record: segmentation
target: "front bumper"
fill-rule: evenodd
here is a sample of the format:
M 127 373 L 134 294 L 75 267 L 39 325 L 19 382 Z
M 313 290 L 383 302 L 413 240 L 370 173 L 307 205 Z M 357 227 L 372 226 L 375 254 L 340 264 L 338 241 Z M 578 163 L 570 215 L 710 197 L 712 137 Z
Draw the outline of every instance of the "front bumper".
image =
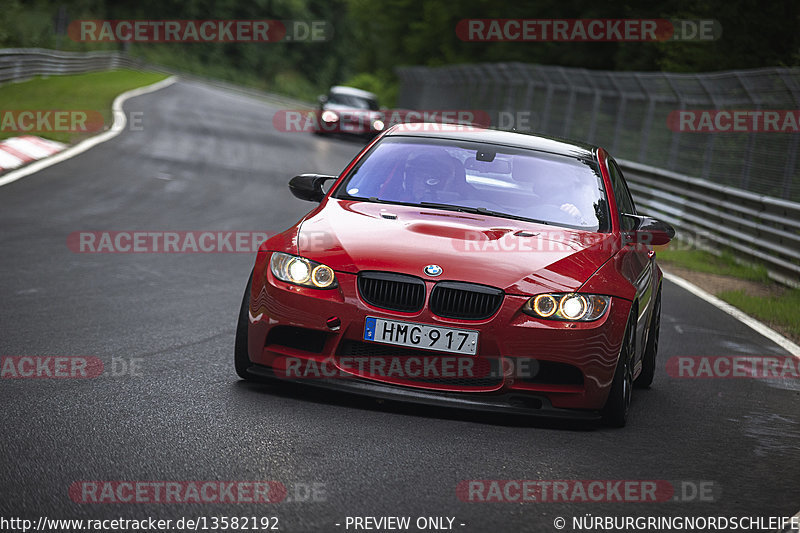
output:
M 628 300 L 614 298 L 605 316 L 595 322 L 571 323 L 537 319 L 520 311 L 528 296 L 506 295 L 498 312 L 486 320 L 462 320 L 441 318 L 431 313 L 426 304 L 421 311 L 413 313 L 394 312 L 370 306 L 359 297 L 356 274 L 337 272 L 338 288 L 327 290 L 304 288 L 276 280 L 267 266 L 267 259 L 257 262 L 250 297 L 248 349 L 252 373 L 264 376 L 290 378 L 319 387 L 345 389 L 361 394 L 430 404 L 469 407 L 481 410 L 516 412 L 547 411 L 563 418 L 562 409 L 596 411 L 604 406 L 609 392 L 631 304 Z M 478 367 L 492 369 L 480 379 L 421 379 L 407 375 L 390 375 L 354 369 L 351 358 L 388 354 L 399 359 L 418 356 L 454 356 L 437 352 L 427 352 L 367 342 L 363 339 L 365 320 L 367 316 L 479 331 L 478 355 L 472 356 Z M 328 374 L 293 374 L 286 370 L 287 360 L 307 362 L 317 368 L 325 367 L 337 369 L 335 378 Z M 537 374 L 519 373 L 523 360 L 537 361 Z M 567 417 L 592 418 L 593 414 L 576 412 Z M 427 295 L 435 282 L 426 280 Z

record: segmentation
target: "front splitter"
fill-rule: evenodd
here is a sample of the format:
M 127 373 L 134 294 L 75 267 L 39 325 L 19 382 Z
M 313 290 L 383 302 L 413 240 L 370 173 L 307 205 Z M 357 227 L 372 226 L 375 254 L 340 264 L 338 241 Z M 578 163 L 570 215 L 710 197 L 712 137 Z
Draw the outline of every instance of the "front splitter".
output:
M 357 377 L 333 379 L 289 379 L 277 376 L 272 368 L 260 365 L 253 365 L 247 370 L 251 375 L 279 382 L 300 384 L 313 387 L 350 393 L 373 398 L 434 406 L 466 409 L 475 411 L 512 414 L 566 420 L 598 421 L 602 418 L 597 411 L 554 408 L 546 396 L 533 394 L 508 392 L 501 393 L 485 392 L 468 393 L 437 391 L 430 391 L 386 383 Z

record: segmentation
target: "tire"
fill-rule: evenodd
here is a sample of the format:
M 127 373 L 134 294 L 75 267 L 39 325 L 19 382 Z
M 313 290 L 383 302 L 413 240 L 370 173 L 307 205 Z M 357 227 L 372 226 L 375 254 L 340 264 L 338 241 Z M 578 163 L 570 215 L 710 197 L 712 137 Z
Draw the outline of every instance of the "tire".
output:
M 247 370 L 252 364 L 249 358 L 248 351 L 248 334 L 250 293 L 253 275 L 252 271 L 251 273 L 244 294 L 239 314 L 236 331 L 234 353 L 234 364 L 237 375 L 242 379 L 250 381 L 257 381 L 256 377 L 248 373 Z
M 633 385 L 632 371 L 633 347 L 635 331 L 635 319 L 629 319 L 615 372 L 607 401 L 601 412 L 604 423 L 609 426 L 620 428 L 626 425 L 628 417 Z
M 656 361 L 660 330 L 661 306 L 661 288 L 659 287 L 654 307 L 648 335 L 648 339 L 642 359 L 642 369 L 634 384 L 636 388 L 649 388 L 653 381 L 655 373 Z

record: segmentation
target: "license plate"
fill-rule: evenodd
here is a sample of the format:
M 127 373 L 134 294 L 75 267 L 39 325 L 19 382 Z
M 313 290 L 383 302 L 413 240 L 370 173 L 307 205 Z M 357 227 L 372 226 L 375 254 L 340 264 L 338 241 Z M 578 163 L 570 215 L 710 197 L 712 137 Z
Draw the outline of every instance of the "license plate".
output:
M 364 340 L 388 344 L 453 353 L 476 355 L 479 331 L 452 328 L 391 320 L 374 317 L 366 317 Z

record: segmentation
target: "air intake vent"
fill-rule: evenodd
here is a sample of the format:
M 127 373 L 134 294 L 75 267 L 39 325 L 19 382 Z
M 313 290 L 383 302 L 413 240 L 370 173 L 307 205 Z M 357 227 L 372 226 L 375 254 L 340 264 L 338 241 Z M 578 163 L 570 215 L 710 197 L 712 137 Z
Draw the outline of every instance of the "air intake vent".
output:
M 425 285 L 422 279 L 406 275 L 384 272 L 368 272 L 358 273 L 358 285 L 360 294 L 363 300 L 373 306 L 389 310 L 405 312 L 415 312 L 421 310 L 424 304 L 425 296 Z
M 498 311 L 503 300 L 504 294 L 502 290 L 496 288 L 475 284 L 459 282 L 440 282 L 435 285 L 432 291 L 429 305 L 432 312 L 440 317 L 475 320 L 488 318 Z

